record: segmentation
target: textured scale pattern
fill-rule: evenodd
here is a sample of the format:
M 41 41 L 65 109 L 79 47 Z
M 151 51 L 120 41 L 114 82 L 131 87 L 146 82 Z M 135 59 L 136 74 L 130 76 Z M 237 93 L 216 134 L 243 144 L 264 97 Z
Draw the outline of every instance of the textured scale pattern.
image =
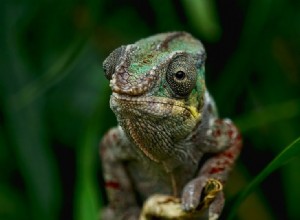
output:
M 206 88 L 204 74 L 205 70 L 204 66 L 206 54 L 202 43 L 186 32 L 171 32 L 156 35 L 140 40 L 133 44 L 122 46 L 113 51 L 103 63 L 105 75 L 110 82 L 112 93 L 110 101 L 110 106 L 117 118 L 119 126 L 107 132 L 100 144 L 100 153 L 109 203 L 106 209 L 102 210 L 102 219 L 112 220 L 125 219 L 138 219 L 143 202 L 148 198 L 157 193 L 181 197 L 182 209 L 187 212 L 193 212 L 199 204 L 202 190 L 209 179 L 214 178 L 225 184 L 229 174 L 239 154 L 241 147 L 241 137 L 237 129 L 229 119 L 219 119 L 214 102 Z M 220 216 L 224 203 L 223 192 L 219 192 L 202 219 L 216 219 Z M 201 161 L 205 153 L 210 153 L 211 157 L 205 161 Z

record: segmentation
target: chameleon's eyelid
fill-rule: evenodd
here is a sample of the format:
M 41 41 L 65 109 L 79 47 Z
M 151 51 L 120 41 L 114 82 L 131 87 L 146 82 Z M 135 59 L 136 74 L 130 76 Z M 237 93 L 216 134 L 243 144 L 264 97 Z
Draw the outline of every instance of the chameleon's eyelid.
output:
M 189 58 L 189 57 L 193 59 L 195 62 L 195 64 L 196 68 L 200 68 L 204 65 L 206 58 L 206 53 L 204 52 L 200 54 L 196 54 L 195 56 L 195 54 L 187 53 L 183 51 L 182 53 L 178 53 L 173 56 L 171 57 L 173 58 L 170 58 L 168 65 L 172 64 L 177 59 L 181 57 Z
M 169 56 L 170 62 L 171 62 L 176 59 L 180 57 L 188 57 L 188 53 L 184 51 L 178 51 L 180 52 L 175 52 L 175 53 Z
M 191 57 L 196 60 L 197 64 L 199 61 L 202 65 L 205 61 L 206 60 L 206 56 L 207 56 L 205 51 L 201 51 L 201 53 L 193 54 L 194 53 L 189 53 L 185 51 L 176 51 L 172 52 L 169 56 L 170 63 L 171 62 L 175 59 L 182 56 L 187 57 Z
M 175 59 L 182 56 L 186 56 L 189 54 L 184 51 L 175 51 L 169 54 L 168 58 L 152 67 L 152 70 L 155 71 L 161 68 L 161 67 L 170 65 L 174 60 Z

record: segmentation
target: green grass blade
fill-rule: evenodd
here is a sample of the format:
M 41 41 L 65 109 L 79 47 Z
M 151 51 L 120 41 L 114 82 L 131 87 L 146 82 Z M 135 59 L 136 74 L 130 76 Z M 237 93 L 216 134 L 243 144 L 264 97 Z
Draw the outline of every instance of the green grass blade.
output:
M 16 169 L 20 172 L 21 181 L 21 188 L 16 190 L 21 194 L 26 195 L 25 199 L 26 211 L 30 217 L 21 217 L 24 219 L 28 218 L 33 219 L 42 219 L 47 220 L 58 219 L 61 201 L 61 187 L 58 169 L 54 154 L 49 143 L 49 137 L 46 131 L 45 119 L 41 103 L 36 103 L 26 106 L 22 111 L 18 111 L 17 106 L 18 103 L 11 103 L 11 96 L 19 87 L 24 85 L 27 81 L 32 79 L 31 73 L 27 67 L 25 60 L 21 53 L 16 37 L 17 36 L 16 29 L 19 19 L 22 19 L 13 4 L 7 4 L 0 8 L 0 13 L 4 18 L 1 24 L 0 38 L 3 37 L 5 43 L 0 45 L 1 49 L 0 82 L 1 115 L 5 120 L 1 120 L 8 146 L 16 157 L 11 158 L 16 165 Z M 15 187 L 9 180 L 9 186 Z M 22 210 L 13 210 L 13 212 L 17 212 Z M 22 7 L 20 6 L 20 12 Z
M 76 181 L 76 194 L 74 215 L 76 220 L 98 219 L 101 204 L 99 191 L 99 187 L 101 187 L 97 185 L 96 174 L 97 176 L 97 166 L 99 166 L 98 151 L 98 144 L 101 139 L 101 135 L 106 127 L 106 122 L 107 114 L 109 107 L 109 98 L 108 93 L 109 89 L 105 82 L 101 85 L 101 89 L 100 93 L 106 98 L 100 98 L 96 106 L 94 114 L 91 117 L 86 130 L 82 138 L 82 143 L 79 144 L 77 156 L 78 156 L 77 162 L 78 160 L 77 169 L 78 177 Z
M 218 92 L 214 96 L 218 104 L 223 107 L 223 113 L 225 109 L 230 113 L 230 108 L 235 105 L 228 104 L 228 97 L 231 97 L 230 100 L 235 100 L 238 95 L 248 82 L 248 78 L 253 68 L 251 61 L 257 52 L 256 47 L 257 49 L 257 43 L 260 39 L 264 26 L 270 17 L 271 10 L 274 3 L 274 1 L 270 0 L 261 1 L 259 0 L 249 1 L 250 5 L 247 14 L 243 30 L 239 41 L 237 50 L 230 59 L 216 83 L 215 88 L 218 88 Z
M 215 5 L 215 1 L 209 0 L 204 0 L 200 1 L 196 0 L 182 0 L 182 3 L 184 7 L 189 21 L 194 28 L 207 40 L 213 42 L 219 40 L 222 31 L 221 28 L 217 14 L 216 6 Z
M 228 219 L 233 219 L 236 213 L 238 208 L 242 202 L 259 184 L 270 174 L 285 164 L 292 159 L 300 155 L 300 137 L 297 139 L 291 144 L 287 147 L 274 159 L 261 171 L 243 191 L 239 193 L 238 197 L 231 208 L 231 210 Z
M 12 103 L 20 109 L 27 105 L 37 98 L 43 95 L 46 91 L 66 77 L 71 71 L 70 71 L 74 66 L 78 60 L 85 47 L 86 43 L 86 39 L 80 37 L 74 41 L 58 59 L 41 77 L 35 80 L 21 88 L 19 92 L 15 94 L 12 98 Z
M 94 146 L 98 146 L 99 138 L 98 133 L 100 128 L 99 125 L 99 112 L 96 112 L 88 125 L 87 130 L 83 137 L 82 143 L 79 145 L 77 157 L 77 169 L 78 177 L 76 181 L 76 192 L 75 209 L 74 213 L 76 220 L 94 219 L 98 219 L 99 207 L 99 196 L 97 188 L 96 172 L 98 152 L 97 148 Z
M 244 133 L 262 126 L 280 121 L 283 121 L 289 119 L 294 118 L 300 114 L 300 100 L 296 99 L 293 100 L 291 100 L 267 106 L 264 106 L 258 109 L 251 111 L 246 114 L 240 116 L 234 120 L 234 121 L 241 131 Z M 290 111 L 286 111 L 287 108 Z

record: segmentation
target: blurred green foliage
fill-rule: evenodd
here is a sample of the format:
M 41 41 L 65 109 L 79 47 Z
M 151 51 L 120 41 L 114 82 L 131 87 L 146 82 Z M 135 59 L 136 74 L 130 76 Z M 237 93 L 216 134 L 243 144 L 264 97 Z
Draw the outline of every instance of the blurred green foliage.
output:
M 186 30 L 203 41 L 208 53 L 206 76 L 208 87 L 215 98 L 221 115 L 232 118 L 241 129 L 244 139 L 244 149 L 239 162 L 226 188 L 227 197 L 229 201 L 224 212 L 225 217 L 230 211 L 230 199 L 255 176 L 287 145 L 299 136 L 300 108 L 300 2 L 296 0 L 232 0 L 224 1 L 202 0 L 153 0 L 149 1 L 69 0 L 64 1 L 52 0 L 3 0 L 0 4 L 0 185 L 0 219 L 6 220 L 21 219 L 76 219 L 80 220 L 95 219 L 103 202 L 103 190 L 101 184 L 101 171 L 98 155 L 98 143 L 105 131 L 117 123 L 109 107 L 109 88 L 101 67 L 102 62 L 109 52 L 122 44 L 126 44 L 155 33 L 176 30 Z M 300 158 L 298 157 L 267 178 L 256 192 L 244 202 L 238 211 L 237 219 L 296 219 L 300 217 L 299 201 L 300 197 Z

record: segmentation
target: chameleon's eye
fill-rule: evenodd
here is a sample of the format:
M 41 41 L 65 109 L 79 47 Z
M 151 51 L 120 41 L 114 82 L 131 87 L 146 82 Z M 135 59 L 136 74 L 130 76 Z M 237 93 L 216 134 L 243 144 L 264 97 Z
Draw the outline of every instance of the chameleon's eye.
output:
M 109 80 L 111 80 L 113 73 L 114 75 L 115 68 L 118 62 L 124 48 L 124 46 L 122 46 L 116 49 L 105 59 L 103 63 L 103 67 L 105 75 L 105 77 Z
M 168 82 L 169 86 L 176 95 L 182 97 L 188 96 L 195 86 L 196 84 L 196 76 L 197 72 L 196 67 L 193 61 L 187 57 L 185 56 L 181 56 L 177 57 L 169 64 L 166 76 L 167 84 Z
M 176 72 L 174 76 L 175 76 L 176 80 L 184 80 L 186 75 L 185 74 L 183 71 L 179 71 L 177 72 Z

